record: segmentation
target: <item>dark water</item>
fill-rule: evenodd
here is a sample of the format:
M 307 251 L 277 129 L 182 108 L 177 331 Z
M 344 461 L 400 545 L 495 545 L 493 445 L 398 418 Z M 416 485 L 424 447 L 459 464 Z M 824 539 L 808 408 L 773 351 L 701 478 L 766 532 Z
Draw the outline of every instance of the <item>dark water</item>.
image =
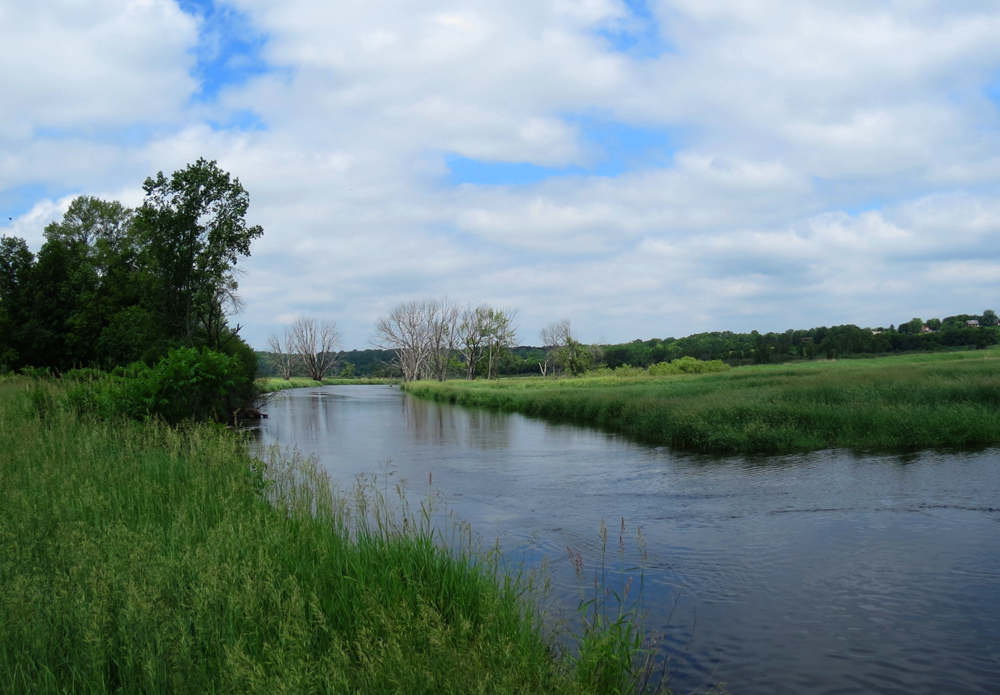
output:
M 559 603 L 572 609 L 580 593 L 565 548 L 579 549 L 590 563 L 600 557 L 600 519 L 608 520 L 610 551 L 616 563 L 620 518 L 626 519 L 627 562 L 636 561 L 634 530 L 641 525 L 648 547 L 645 584 L 649 626 L 662 631 L 674 692 L 682 693 L 723 681 L 738 695 L 782 693 L 1000 693 L 1000 451 L 860 456 L 841 451 L 761 458 L 682 455 L 585 428 L 550 424 L 520 416 L 416 401 L 389 387 L 348 386 L 294 390 L 267 408 L 261 438 L 315 454 L 334 479 L 347 485 L 360 473 L 379 472 L 388 458 L 395 476 L 408 479 L 412 488 L 425 489 L 429 472 L 447 502 L 486 539 L 498 538 L 509 554 L 536 564 L 542 555 L 549 557 Z

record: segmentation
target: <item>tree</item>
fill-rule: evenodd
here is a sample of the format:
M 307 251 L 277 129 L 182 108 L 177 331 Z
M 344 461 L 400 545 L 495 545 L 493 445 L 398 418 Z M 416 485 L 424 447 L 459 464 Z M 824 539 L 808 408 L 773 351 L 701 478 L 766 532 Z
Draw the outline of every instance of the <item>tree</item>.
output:
M 396 306 L 388 316 L 378 320 L 375 327 L 374 347 L 393 351 L 396 356 L 396 362 L 402 373 L 403 381 L 407 382 L 419 379 L 426 365 L 428 337 L 425 316 L 425 307 L 423 302 L 408 302 Z
M 467 309 L 462 313 L 458 329 L 459 335 L 459 350 L 465 362 L 467 381 L 475 378 L 479 364 L 483 358 L 487 343 L 486 327 L 488 314 L 490 310 L 485 304 L 476 307 Z
M 287 329 L 281 337 L 273 334 L 268 337 L 268 345 L 271 350 L 276 356 L 276 365 L 279 373 L 285 381 L 290 379 L 293 366 L 297 356 L 293 351 L 288 330 Z
M 35 258 L 23 238 L 2 236 L 0 240 L 0 371 L 5 371 L 9 367 L 22 364 L 24 345 L 23 327 L 29 302 L 28 285 Z
M 210 346 L 227 337 L 219 327 L 224 324 L 224 309 L 220 303 L 227 294 L 235 292 L 236 284 L 232 271 L 239 259 L 250 255 L 251 241 L 262 234 L 261 226 L 247 226 L 245 219 L 249 204 L 249 196 L 238 180 L 220 169 L 215 162 L 199 159 L 196 163 L 174 173 L 169 179 L 159 172 L 156 177 L 147 178 L 143 186 L 146 197 L 136 219 L 154 285 L 152 298 L 174 334 L 191 344 L 198 329 L 204 330 Z
M 997 321 L 997 314 L 992 310 L 988 309 L 984 311 L 984 312 L 980 320 L 983 326 L 991 326 L 996 325 Z
M 480 367 L 485 365 L 487 378 L 496 377 L 501 360 L 506 351 L 515 344 L 516 327 L 512 324 L 517 311 L 497 309 L 485 304 L 467 309 L 463 312 L 458 326 L 459 350 L 465 360 L 467 380 L 474 379 Z
M 289 351 L 296 354 L 311 378 L 320 382 L 334 366 L 336 359 L 336 350 L 339 344 L 340 336 L 336 328 L 336 323 L 331 321 L 319 322 L 311 318 L 298 318 L 289 329 L 286 345 Z
M 447 377 L 448 369 L 458 341 L 458 326 L 461 314 L 459 307 L 445 298 L 440 300 L 428 300 L 423 303 L 422 310 L 425 325 L 423 331 L 426 341 L 425 351 L 428 359 L 430 374 L 439 381 L 444 381 Z
M 561 362 L 566 372 L 573 376 L 582 376 L 593 366 L 594 360 L 593 354 L 590 348 L 569 336 L 566 343 L 559 356 Z
M 373 344 L 380 349 L 391 350 L 396 354 L 396 362 L 403 374 L 404 382 L 430 377 L 445 381 L 459 338 L 461 313 L 458 306 L 445 298 L 440 300 L 432 299 L 404 303 L 395 307 L 388 316 L 381 319 L 376 323 Z
M 497 372 L 501 359 L 508 349 L 516 345 L 516 327 L 513 323 L 516 314 L 516 310 L 507 310 L 490 308 L 486 314 L 485 335 L 487 370 L 487 379 L 497 378 Z
M 556 355 L 556 351 L 560 348 L 565 347 L 571 337 L 571 328 L 569 319 L 565 319 L 551 323 L 542 329 L 540 333 L 543 348 L 545 352 L 544 360 L 538 364 L 542 375 L 546 377 L 549 366 L 554 366 L 554 362 Z

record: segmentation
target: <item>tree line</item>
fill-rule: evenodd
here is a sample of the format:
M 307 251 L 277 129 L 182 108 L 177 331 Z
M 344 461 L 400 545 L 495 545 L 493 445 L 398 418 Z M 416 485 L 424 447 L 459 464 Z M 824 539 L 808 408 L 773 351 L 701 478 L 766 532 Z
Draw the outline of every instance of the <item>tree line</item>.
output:
M 495 309 L 487 305 L 460 306 L 445 300 L 424 300 L 399 305 L 377 323 L 373 349 L 331 353 L 328 363 L 340 370 L 340 376 L 370 376 L 415 379 L 471 378 L 539 374 L 543 376 L 557 374 L 579 375 L 598 368 L 645 367 L 687 358 L 709 362 L 720 360 L 730 366 L 960 348 L 982 348 L 998 343 L 997 315 L 989 309 L 980 315 L 964 314 L 926 321 L 916 318 L 888 328 L 871 329 L 848 325 L 766 333 L 707 332 L 680 338 L 640 340 L 620 344 L 586 345 L 574 336 L 569 319 L 553 322 L 541 329 L 539 346 L 515 345 L 514 311 Z M 272 345 L 272 353 L 261 353 L 262 371 L 271 374 L 318 377 L 294 357 L 282 366 L 279 361 L 290 357 Z M 978 321 L 979 328 L 969 327 L 969 321 Z
M 262 234 L 261 227 L 246 224 L 249 195 L 237 178 L 220 169 L 215 161 L 200 159 L 167 177 L 161 172 L 144 180 L 144 201 L 134 210 L 119 203 L 82 195 L 71 202 L 62 219 L 45 226 L 43 247 L 35 255 L 22 237 L 0 237 L 0 372 L 29 369 L 59 375 L 81 367 L 107 371 L 143 364 L 151 368 L 178 350 L 189 352 L 175 358 L 167 371 L 196 383 L 200 374 L 221 370 L 216 376 L 221 389 L 238 383 L 243 391 L 239 398 L 249 398 L 257 366 L 257 356 L 228 319 L 240 310 L 237 261 L 250 255 L 251 242 Z M 225 356 L 221 361 L 207 352 Z
M 763 333 L 706 332 L 678 339 L 672 338 L 633 341 L 629 343 L 602 346 L 602 359 L 608 368 L 616 368 L 625 365 L 643 367 L 684 357 L 693 357 L 700 360 L 721 360 L 733 366 L 823 358 L 827 359 L 915 351 L 926 351 L 965 347 L 981 349 L 998 343 L 997 316 L 989 309 L 982 315 L 964 314 L 925 322 L 917 317 L 898 326 L 872 329 L 849 325 Z M 979 321 L 979 327 L 968 327 L 968 321 Z

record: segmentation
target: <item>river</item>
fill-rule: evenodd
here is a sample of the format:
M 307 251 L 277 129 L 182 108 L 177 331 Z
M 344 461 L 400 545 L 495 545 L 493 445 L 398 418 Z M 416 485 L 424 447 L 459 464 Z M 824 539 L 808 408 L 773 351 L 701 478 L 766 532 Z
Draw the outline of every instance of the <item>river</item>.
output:
M 429 474 L 445 503 L 488 540 L 496 538 L 509 557 L 534 565 L 548 557 L 557 605 L 571 613 L 580 591 L 566 548 L 580 550 L 591 569 L 602 553 L 598 530 L 603 518 L 609 529 L 609 559 L 617 564 L 620 523 L 624 517 L 627 565 L 638 561 L 634 535 L 640 526 L 647 543 L 644 586 L 647 626 L 660 634 L 673 689 L 680 694 L 723 682 L 734 695 L 869 693 L 897 694 L 1000 693 L 1000 449 L 864 456 L 840 450 L 772 457 L 724 457 L 683 454 L 591 429 L 508 414 L 416 400 L 389 386 L 331 386 L 289 390 L 263 410 L 270 416 L 260 424 L 260 439 L 315 455 L 334 481 L 346 486 L 362 473 L 376 473 L 390 480 L 407 479 L 410 489 L 425 490 Z

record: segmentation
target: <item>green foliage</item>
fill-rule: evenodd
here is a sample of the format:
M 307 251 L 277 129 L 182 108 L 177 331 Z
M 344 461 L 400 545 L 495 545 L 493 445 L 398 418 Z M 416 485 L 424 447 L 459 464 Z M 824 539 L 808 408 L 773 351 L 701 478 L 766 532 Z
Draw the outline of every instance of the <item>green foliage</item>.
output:
M 191 340 L 199 327 L 206 331 L 209 347 L 220 349 L 224 328 L 220 309 L 232 280 L 231 272 L 240 257 L 249 256 L 251 242 L 263 233 L 259 226 L 248 227 L 245 222 L 250 197 L 238 180 L 218 168 L 216 162 L 199 159 L 196 163 L 174 173 L 169 179 L 161 172 L 145 181 L 143 187 L 147 197 L 137 214 L 136 228 L 143 245 L 143 254 L 153 285 L 150 300 L 175 334 Z
M 126 391 L 127 408 L 135 412 L 147 412 L 169 423 L 177 423 L 185 420 L 225 422 L 233 420 L 236 412 L 242 405 L 238 395 L 248 383 L 244 367 L 237 358 L 207 349 L 182 348 L 172 350 L 153 367 L 142 371 L 137 378 L 129 381 Z
M 213 427 L 168 428 L 154 422 L 98 421 L 55 407 L 42 422 L 29 404 L 29 389 L 46 388 L 49 401 L 62 398 L 55 383 L 0 379 L 0 634 L 0 690 L 13 693 L 144 693 L 406 693 L 577 694 L 623 692 L 629 688 L 628 674 L 600 664 L 599 681 L 590 676 L 594 660 L 553 659 L 558 648 L 543 631 L 526 582 L 471 546 L 459 543 L 450 552 L 435 543 L 428 507 L 411 513 L 402 491 L 396 506 L 380 495 L 381 481 L 360 485 L 352 497 L 340 497 L 314 463 L 268 451 L 260 461 L 249 456 L 243 440 Z M 580 648 L 581 654 L 626 654 L 612 631 L 596 631 Z
M 725 453 L 768 453 L 841 447 L 880 450 L 902 450 L 931 447 L 980 446 L 1000 444 L 1000 362 L 995 351 L 977 352 L 966 351 L 929 355 L 747 367 L 723 372 L 663 377 L 592 377 L 572 380 L 518 379 L 497 383 L 421 382 L 408 387 L 413 395 L 461 404 L 501 408 L 552 419 L 573 421 L 607 428 L 645 441 L 686 450 Z
M 235 356 L 246 363 L 245 349 L 225 318 L 239 307 L 233 270 L 238 259 L 249 254 L 250 242 L 262 233 L 259 227 L 247 227 L 244 219 L 250 199 L 242 186 L 214 163 L 200 160 L 167 178 L 162 173 L 146 182 L 146 200 L 137 212 L 116 203 L 85 196 L 74 199 L 62 219 L 45 227 L 45 243 L 35 258 L 22 239 L 0 238 L 0 363 L 14 369 L 29 366 L 50 368 L 56 374 L 80 367 L 114 368 L 140 360 L 151 366 L 173 348 L 206 347 Z M 256 366 L 244 373 L 252 383 Z
M 653 376 L 664 376 L 674 374 L 700 374 L 721 372 L 730 369 L 729 365 L 720 360 L 703 361 L 687 356 L 668 362 L 663 362 L 651 365 L 648 370 L 649 374 Z
M 134 419 L 156 418 L 172 425 L 187 421 L 229 423 L 233 422 L 239 411 L 259 395 L 259 388 L 247 374 L 247 366 L 238 357 L 202 348 L 180 348 L 171 350 L 151 368 L 138 361 L 128 368 L 120 368 L 109 374 L 94 370 L 73 370 L 62 377 L 72 384 L 67 393 L 68 403 L 76 413 L 91 413 L 105 419 L 114 420 L 123 417 Z
M 581 376 L 593 367 L 595 361 L 593 352 L 590 346 L 584 345 L 572 337 L 568 337 L 566 345 L 556 350 L 556 363 L 563 368 L 565 372 L 572 376 Z

